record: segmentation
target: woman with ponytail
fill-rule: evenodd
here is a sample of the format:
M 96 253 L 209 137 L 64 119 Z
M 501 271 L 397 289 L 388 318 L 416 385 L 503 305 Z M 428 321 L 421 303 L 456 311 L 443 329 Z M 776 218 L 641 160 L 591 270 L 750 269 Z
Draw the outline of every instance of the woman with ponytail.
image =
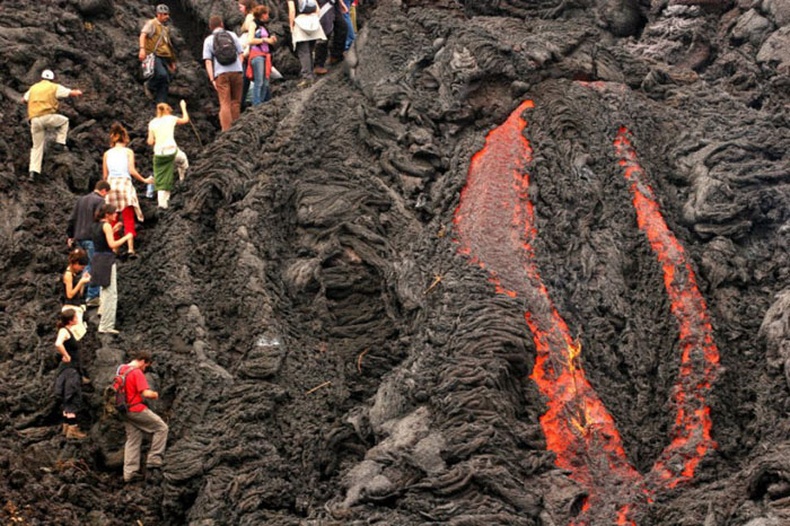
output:
M 120 123 L 116 122 L 111 125 L 110 136 L 110 142 L 111 148 L 104 153 L 102 169 L 103 179 L 109 182 L 111 188 L 106 198 L 106 202 L 115 206 L 120 212 L 125 234 L 131 234 L 128 247 L 129 257 L 136 258 L 134 239 L 137 235 L 135 223 L 135 218 L 142 222 L 144 217 L 138 201 L 137 193 L 132 182 L 132 177 L 143 183 L 154 183 L 154 177 L 143 178 L 136 169 L 135 164 L 134 152 L 127 147 L 130 139 L 126 129 Z
M 166 103 L 158 103 L 156 109 L 156 118 L 149 121 L 147 143 L 154 148 L 153 166 L 155 182 L 155 186 L 157 193 L 158 207 L 164 209 L 168 208 L 170 196 L 175 180 L 174 174 L 177 169 L 181 182 L 184 178 L 186 170 L 189 165 L 186 154 L 178 148 L 174 137 L 176 125 L 182 125 L 190 122 L 185 100 L 181 100 L 179 105 L 183 116 L 179 117 L 172 115 L 172 108 Z

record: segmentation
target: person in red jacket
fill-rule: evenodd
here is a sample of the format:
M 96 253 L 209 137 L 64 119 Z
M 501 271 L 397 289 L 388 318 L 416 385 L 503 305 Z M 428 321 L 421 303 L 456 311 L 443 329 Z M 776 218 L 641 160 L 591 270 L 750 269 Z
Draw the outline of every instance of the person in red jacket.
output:
M 140 459 L 143 433 L 149 433 L 153 434 L 151 446 L 146 461 L 146 470 L 161 469 L 169 429 L 166 423 L 145 405 L 144 399 L 159 399 L 159 394 L 155 391 L 151 390 L 144 373 L 154 363 L 150 351 L 140 351 L 130 363 L 122 365 L 117 372 L 120 376 L 126 374 L 124 385 L 128 410 L 124 418 L 124 422 L 127 439 L 125 444 L 123 476 L 125 482 L 133 482 L 141 479 L 140 466 Z

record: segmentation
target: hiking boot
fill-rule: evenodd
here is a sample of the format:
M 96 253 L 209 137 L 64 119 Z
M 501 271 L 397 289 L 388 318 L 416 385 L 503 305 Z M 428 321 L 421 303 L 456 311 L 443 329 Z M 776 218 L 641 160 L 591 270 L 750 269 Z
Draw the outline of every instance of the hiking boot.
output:
M 328 73 L 328 69 L 324 67 L 320 67 L 320 66 L 314 68 L 314 73 L 317 75 L 323 75 Z
M 297 88 L 301 89 L 309 87 L 312 83 L 312 79 L 304 79 L 297 84 Z
M 34 171 L 30 171 L 29 174 L 28 181 L 31 182 L 35 182 L 38 177 L 40 177 L 40 173 Z
M 149 100 L 154 100 L 154 95 L 149 88 L 147 83 L 144 83 L 144 92 L 146 96 Z
M 344 57 L 336 57 L 330 56 L 328 59 L 327 63 L 330 65 L 336 64 L 342 62 L 344 59 Z
M 52 146 L 53 151 L 58 153 L 67 152 L 69 151 L 68 147 L 65 144 L 55 143 Z
M 81 431 L 79 429 L 78 425 L 65 425 L 64 423 L 65 427 L 65 435 L 67 439 L 71 439 L 82 440 L 88 438 L 88 435 Z

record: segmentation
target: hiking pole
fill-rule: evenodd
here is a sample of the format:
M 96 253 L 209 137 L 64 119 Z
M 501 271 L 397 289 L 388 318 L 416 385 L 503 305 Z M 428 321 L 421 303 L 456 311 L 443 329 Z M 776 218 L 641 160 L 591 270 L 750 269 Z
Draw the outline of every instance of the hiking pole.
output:
M 191 119 L 190 120 L 189 122 L 195 134 L 199 144 L 199 145 L 202 150 L 203 146 L 202 141 L 200 135 Z

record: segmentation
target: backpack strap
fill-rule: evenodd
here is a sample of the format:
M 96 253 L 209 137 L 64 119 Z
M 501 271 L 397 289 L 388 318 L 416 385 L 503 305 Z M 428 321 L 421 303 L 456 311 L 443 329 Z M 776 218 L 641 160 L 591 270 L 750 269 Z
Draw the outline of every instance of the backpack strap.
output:
M 119 390 L 123 392 L 125 399 L 126 397 L 126 393 L 125 384 L 127 375 L 135 369 L 134 367 L 130 366 L 127 369 L 122 375 L 120 371 L 123 366 L 129 364 L 120 364 L 116 371 L 116 376 L 121 376 L 121 382 L 119 388 Z M 133 407 L 137 405 L 144 405 L 143 402 L 137 402 L 128 406 L 129 408 Z

